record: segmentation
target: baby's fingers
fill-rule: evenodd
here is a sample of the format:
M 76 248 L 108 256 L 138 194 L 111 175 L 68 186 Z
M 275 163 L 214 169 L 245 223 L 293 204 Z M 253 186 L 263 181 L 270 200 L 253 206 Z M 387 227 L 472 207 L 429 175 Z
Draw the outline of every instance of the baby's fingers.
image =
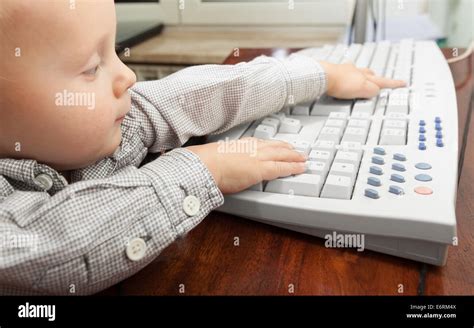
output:
M 280 177 L 284 177 L 289 176 L 295 174 L 300 174 L 306 171 L 306 162 L 290 162 L 268 161 L 262 161 L 261 164 L 261 175 L 263 180 L 272 180 Z
M 375 96 L 379 93 L 380 89 L 377 85 L 369 80 L 366 80 L 363 85 L 358 95 L 356 96 L 359 98 L 371 98 Z
M 373 76 L 369 75 L 368 74 L 367 79 L 376 84 L 379 88 L 383 89 L 384 88 L 397 88 L 404 87 L 406 86 L 406 82 L 401 80 L 395 80 L 382 77 L 378 76 Z

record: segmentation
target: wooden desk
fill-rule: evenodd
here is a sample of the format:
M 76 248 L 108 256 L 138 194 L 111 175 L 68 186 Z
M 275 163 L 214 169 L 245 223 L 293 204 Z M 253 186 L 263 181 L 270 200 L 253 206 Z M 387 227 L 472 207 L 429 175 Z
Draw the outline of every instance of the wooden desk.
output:
M 324 247 L 324 240 L 243 219 L 235 216 L 214 212 L 184 238 L 169 246 L 155 261 L 132 277 L 105 291 L 100 295 L 179 295 L 179 285 L 184 283 L 186 295 L 289 295 L 290 283 L 294 286 L 294 295 L 435 295 L 474 294 L 474 119 L 470 119 L 472 107 L 473 78 L 472 73 L 473 55 L 468 59 L 450 65 L 457 88 L 459 119 L 460 155 L 462 166 L 457 202 L 457 214 L 459 246 L 450 248 L 448 262 L 445 267 L 436 267 L 370 251 L 359 253 L 355 250 L 341 249 L 328 249 Z M 233 63 L 249 60 L 260 54 L 271 54 L 273 50 L 265 49 L 240 50 L 240 58 L 228 57 L 225 63 Z M 240 246 L 234 246 L 234 237 L 240 237 Z M 445 49 L 445 56 L 449 57 L 451 52 Z M 402 284 L 404 293 L 399 293 Z

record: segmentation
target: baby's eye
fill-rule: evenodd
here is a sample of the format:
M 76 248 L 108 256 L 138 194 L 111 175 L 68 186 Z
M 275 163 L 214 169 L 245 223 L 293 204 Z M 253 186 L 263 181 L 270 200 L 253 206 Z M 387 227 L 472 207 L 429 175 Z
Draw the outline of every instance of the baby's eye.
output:
M 83 74 L 90 75 L 95 75 L 100 67 L 99 66 L 98 64 L 97 66 L 96 66 L 93 68 L 84 72 Z

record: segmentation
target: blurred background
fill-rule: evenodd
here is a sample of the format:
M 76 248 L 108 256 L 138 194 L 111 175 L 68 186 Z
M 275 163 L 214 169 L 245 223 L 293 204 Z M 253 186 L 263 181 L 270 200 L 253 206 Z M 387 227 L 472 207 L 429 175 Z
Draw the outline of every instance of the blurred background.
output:
M 315 47 L 330 43 L 360 43 L 384 40 L 397 41 L 403 38 L 435 40 L 440 47 L 468 48 L 473 39 L 474 0 L 257 0 L 115 0 L 118 24 L 117 39 L 117 51 L 121 53 L 121 57 L 137 74 L 139 80 L 159 79 L 187 66 L 199 64 L 222 63 L 229 54 L 237 55 L 240 48 L 296 48 Z

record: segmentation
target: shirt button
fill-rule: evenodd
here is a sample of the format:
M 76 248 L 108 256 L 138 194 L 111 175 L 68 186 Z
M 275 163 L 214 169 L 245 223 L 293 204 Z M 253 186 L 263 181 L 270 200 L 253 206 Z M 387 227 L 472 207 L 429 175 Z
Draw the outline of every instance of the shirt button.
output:
M 45 191 L 47 191 L 51 189 L 53 185 L 53 181 L 51 177 L 49 175 L 42 173 L 44 174 L 40 174 L 34 178 L 34 182 L 37 186 L 41 188 Z
M 133 261 L 137 261 L 141 260 L 144 256 L 146 252 L 147 248 L 147 246 L 145 242 L 142 238 L 132 238 L 128 243 L 126 249 L 126 254 L 129 259 Z
M 190 196 L 185 197 L 183 201 L 183 209 L 185 213 L 189 216 L 193 216 L 195 215 L 199 212 L 200 208 L 200 200 L 196 197 L 192 195 L 188 195 Z

